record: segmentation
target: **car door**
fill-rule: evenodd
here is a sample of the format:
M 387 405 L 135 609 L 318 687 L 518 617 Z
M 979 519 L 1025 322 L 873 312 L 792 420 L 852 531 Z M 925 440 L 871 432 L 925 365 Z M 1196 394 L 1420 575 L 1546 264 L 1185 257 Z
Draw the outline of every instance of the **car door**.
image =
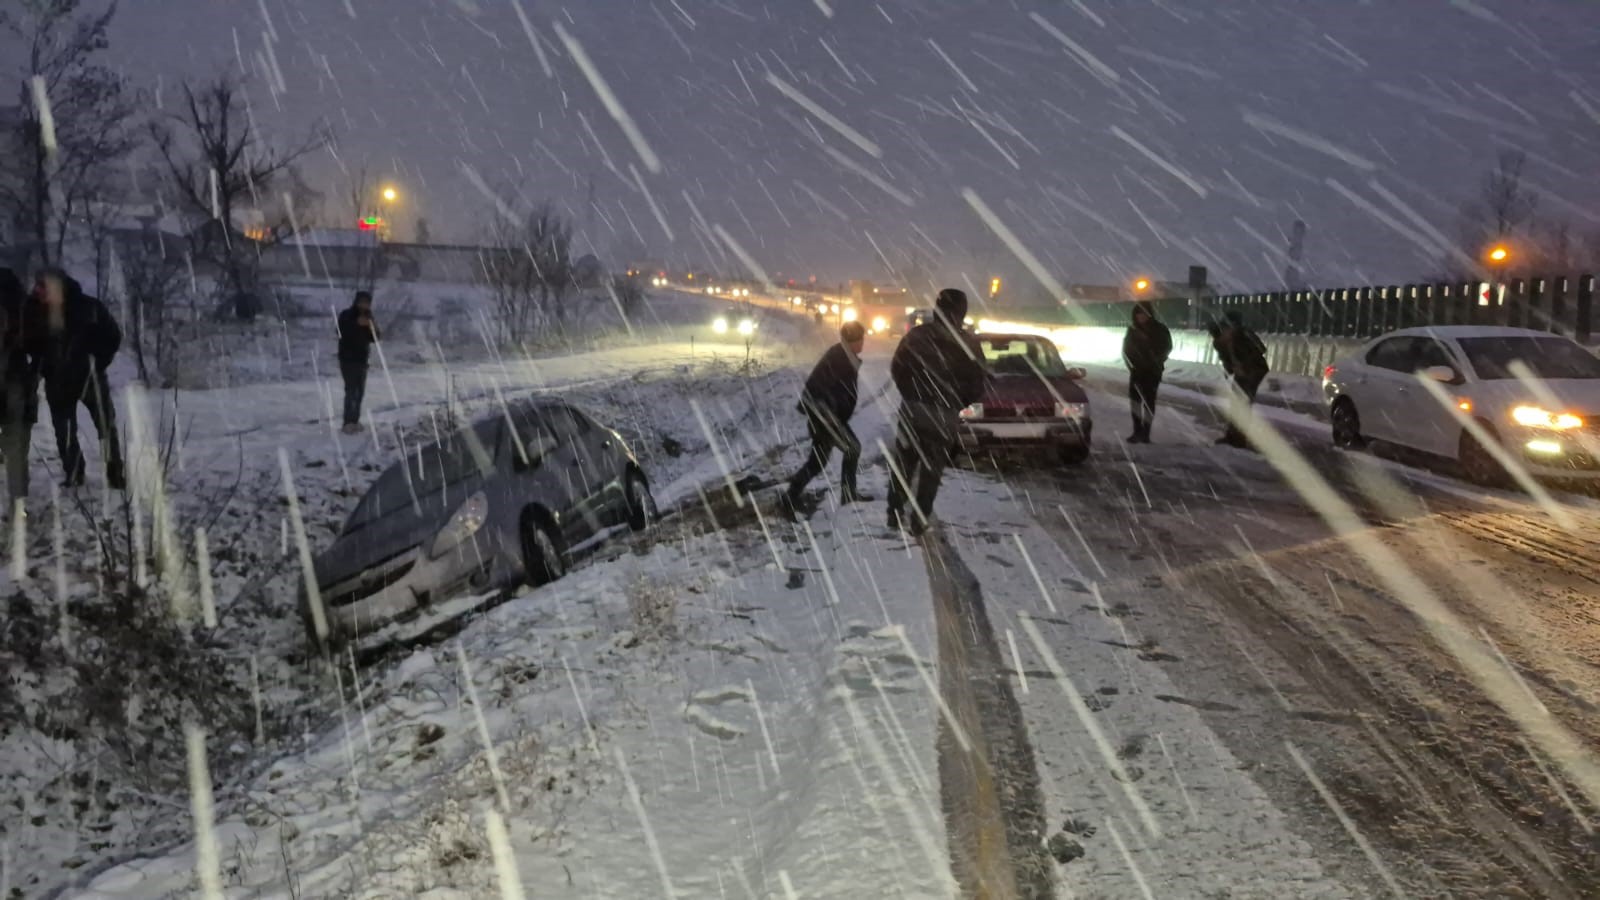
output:
M 1450 400 L 1442 404 L 1426 386 L 1416 381 L 1417 376 L 1413 375 L 1412 387 L 1408 397 L 1410 446 L 1431 454 L 1454 457 L 1458 449 L 1461 427 L 1453 410 L 1458 387 L 1436 382 Z M 1447 366 L 1460 374 L 1464 372 L 1464 367 L 1444 344 L 1429 335 L 1415 338 L 1413 366 L 1417 372 L 1436 366 Z
M 1360 382 L 1354 396 L 1363 434 L 1367 437 L 1405 446 L 1412 446 L 1415 439 L 1411 434 L 1410 416 L 1414 396 L 1423 389 L 1414 380 L 1417 339 L 1412 336 L 1395 336 L 1380 341 L 1368 351 Z
M 511 414 L 516 430 L 516 440 L 510 448 L 514 484 L 519 495 L 518 510 L 532 504 L 538 504 L 553 513 L 565 529 L 567 513 L 575 504 L 567 474 L 569 460 L 551 424 L 538 407 L 520 407 Z
M 611 430 L 595 422 L 581 411 L 568 408 L 579 434 L 580 465 L 589 499 L 590 510 L 605 527 L 626 523 L 627 519 L 624 484 L 625 462 L 618 446 L 618 440 Z
M 559 449 L 552 456 L 552 467 L 563 484 L 564 492 L 570 502 L 562 512 L 563 535 L 569 548 L 585 542 L 603 527 L 598 518 L 592 473 L 594 469 L 593 452 L 586 446 L 593 429 L 565 406 L 551 406 L 544 410 L 543 418 Z

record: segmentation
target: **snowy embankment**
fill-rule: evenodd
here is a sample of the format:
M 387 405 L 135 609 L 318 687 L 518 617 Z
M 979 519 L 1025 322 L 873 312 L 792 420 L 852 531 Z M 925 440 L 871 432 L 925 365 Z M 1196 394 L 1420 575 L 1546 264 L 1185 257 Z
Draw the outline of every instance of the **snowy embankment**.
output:
M 300 752 L 340 721 L 340 697 L 358 703 L 349 672 L 313 671 L 298 662 L 304 646 L 293 598 L 298 573 L 278 452 L 286 454 L 310 544 L 324 545 L 375 474 L 456 416 L 470 418 L 528 390 L 556 390 L 628 433 L 658 486 L 694 475 L 710 456 L 707 430 L 727 447 L 742 434 L 771 434 L 773 395 L 793 396 L 798 379 L 784 353 L 803 336 L 774 327 L 770 345 L 660 345 L 547 359 L 491 362 L 453 368 L 379 367 L 368 391 L 372 427 L 361 437 L 339 436 L 334 411 L 340 388 L 328 379 L 146 395 L 122 412 L 131 429 L 144 431 L 143 459 L 165 471 L 167 531 L 149 517 L 149 490 L 142 491 L 138 514 L 96 484 L 56 503 L 44 481 L 54 463 L 47 426 L 35 430 L 35 504 L 21 547 L 22 567 L 6 570 L 7 624 L 0 638 L 0 806 L 18 811 L 0 822 L 0 881 L 31 895 L 50 895 L 85 881 L 108 864 L 172 846 L 193 837 L 181 725 L 196 720 L 209 730 L 208 754 L 221 814 L 249 808 L 248 786 L 271 760 Z M 129 560 L 129 540 L 148 549 L 156 533 L 173 534 L 190 589 L 214 598 L 217 627 L 172 618 L 165 582 L 144 552 Z M 207 550 L 200 556 L 198 528 L 204 526 Z M 689 412 L 698 403 L 705 425 Z

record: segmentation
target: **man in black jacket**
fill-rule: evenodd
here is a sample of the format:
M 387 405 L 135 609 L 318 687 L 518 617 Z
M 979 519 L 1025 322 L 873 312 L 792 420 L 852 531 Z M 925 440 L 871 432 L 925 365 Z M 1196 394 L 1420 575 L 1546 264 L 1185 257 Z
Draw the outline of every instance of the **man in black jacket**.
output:
M 1149 443 L 1157 394 L 1166 362 L 1172 352 L 1172 341 L 1169 329 L 1155 317 L 1153 307 L 1147 302 L 1139 302 L 1134 307 L 1131 326 L 1127 329 L 1122 348 L 1122 356 L 1129 373 L 1129 399 L 1132 412 L 1133 432 L 1127 443 Z
M 928 522 L 944 470 L 949 464 L 956 441 L 960 410 L 982 399 L 987 381 L 980 350 L 963 328 L 968 306 L 967 296 L 961 290 L 944 289 L 937 298 L 934 317 L 908 331 L 891 360 L 891 377 L 903 400 L 897 423 L 888 506 L 888 528 L 899 529 L 908 494 L 915 499 L 912 515 L 906 525 L 913 535 L 921 534 Z
M 858 402 L 858 372 L 866 334 L 865 328 L 858 322 L 847 322 L 840 329 L 840 341 L 825 352 L 812 371 L 804 386 L 798 410 L 806 415 L 811 448 L 805 464 L 792 477 L 781 500 L 783 512 L 792 516 L 805 488 L 814 477 L 822 472 L 833 449 L 838 448 L 842 452 L 840 503 L 865 502 L 874 499 L 857 490 L 857 471 L 862 445 L 849 424 Z
M 84 484 L 86 468 L 79 441 L 77 407 L 81 403 L 89 410 L 100 442 L 108 486 L 120 490 L 126 487 L 113 399 L 106 371 L 120 346 L 121 330 L 102 301 L 84 293 L 79 283 L 59 268 L 47 268 L 38 275 L 34 288 L 33 316 L 23 316 L 42 376 L 63 469 L 63 487 L 72 488 Z
M 371 316 L 372 296 L 367 290 L 355 293 L 353 304 L 338 315 L 338 358 L 345 391 L 343 408 L 344 432 L 348 434 L 360 433 L 361 412 L 369 364 L 370 347 L 378 340 L 379 330 Z
M 38 368 L 28 350 L 23 316 L 27 307 L 27 292 L 22 282 L 10 268 L 0 268 L 0 440 L 3 444 L 7 488 L 12 501 L 24 500 L 28 496 L 31 431 L 38 418 Z
M 1245 326 L 1239 313 L 1229 310 L 1220 324 L 1212 328 L 1213 344 L 1224 370 L 1248 404 L 1253 402 L 1260 385 L 1269 372 L 1266 345 L 1253 330 Z M 1248 440 L 1230 418 L 1225 433 L 1215 443 L 1248 448 Z

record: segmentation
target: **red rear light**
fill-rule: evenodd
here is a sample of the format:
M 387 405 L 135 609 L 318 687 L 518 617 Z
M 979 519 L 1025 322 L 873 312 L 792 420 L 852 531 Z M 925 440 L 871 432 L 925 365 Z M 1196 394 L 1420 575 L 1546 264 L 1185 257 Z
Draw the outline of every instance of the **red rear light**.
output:
M 1323 377 L 1323 381 L 1331 381 L 1338 370 L 1335 365 L 1329 365 L 1324 368 Z

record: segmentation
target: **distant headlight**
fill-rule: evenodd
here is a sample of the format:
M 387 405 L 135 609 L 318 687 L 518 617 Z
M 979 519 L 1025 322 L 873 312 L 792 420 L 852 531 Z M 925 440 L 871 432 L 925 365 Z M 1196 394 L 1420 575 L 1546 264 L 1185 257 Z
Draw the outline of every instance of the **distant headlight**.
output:
M 437 535 L 430 548 L 430 557 L 438 558 L 472 537 L 484 524 L 487 513 L 487 497 L 482 491 L 470 496 L 456 511 L 446 525 Z
M 715 333 L 720 334 L 725 334 L 729 329 L 729 323 L 725 317 L 718 317 L 713 321 L 712 326 Z
M 982 418 L 984 413 L 984 407 L 981 402 L 970 405 L 959 412 L 959 417 L 963 419 L 975 419 Z
M 871 324 L 871 330 L 875 333 L 887 332 L 889 326 L 888 320 L 884 316 L 873 317 Z
M 1511 414 L 1514 421 L 1523 426 L 1559 430 L 1568 430 L 1582 428 L 1585 423 L 1581 417 L 1568 413 L 1555 413 L 1536 406 L 1520 406 L 1513 409 Z
M 845 308 L 842 314 L 843 322 L 853 322 L 857 320 L 858 316 L 858 311 L 853 308 Z
M 1056 416 L 1060 418 L 1081 418 L 1087 414 L 1088 410 L 1088 403 L 1062 402 L 1058 402 L 1055 404 L 1056 410 Z
M 738 334 L 745 336 L 751 336 L 756 329 L 755 321 L 748 319 L 743 319 L 738 324 Z

